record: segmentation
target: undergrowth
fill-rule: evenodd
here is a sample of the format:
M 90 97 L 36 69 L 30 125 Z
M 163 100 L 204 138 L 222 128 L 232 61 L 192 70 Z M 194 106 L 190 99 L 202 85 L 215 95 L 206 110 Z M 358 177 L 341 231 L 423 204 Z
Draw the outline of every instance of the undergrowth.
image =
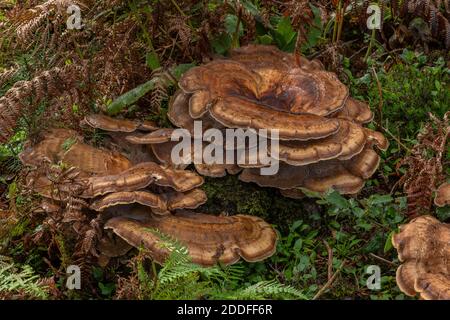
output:
M 429 112 L 441 119 L 448 109 L 450 99 L 448 57 L 448 13 L 442 7 L 439 14 L 429 17 L 432 2 L 425 6 L 418 1 L 403 1 L 404 8 L 395 8 L 396 0 L 384 6 L 381 30 L 370 32 L 366 27 L 365 1 L 353 3 L 352 9 L 342 13 L 328 1 L 205 1 L 86 1 L 81 1 L 86 27 L 80 32 L 66 29 L 64 11 L 50 5 L 53 1 L 20 1 L 0 13 L 0 102 L 13 107 L 16 126 L 0 135 L 0 208 L 0 253 L 12 258 L 0 263 L 0 298 L 141 299 L 255 299 L 270 298 L 295 299 L 406 299 L 395 284 L 395 271 L 400 263 L 389 239 L 400 224 L 408 220 L 406 195 L 401 190 L 400 179 L 409 169 L 399 165 L 419 143 L 417 137 L 429 121 Z M 86 113 L 103 111 L 129 118 L 151 119 L 163 127 L 171 127 L 166 114 L 169 101 L 176 88 L 175 80 L 186 70 L 248 43 L 272 44 L 287 52 L 300 52 L 310 58 L 317 58 L 351 88 L 351 96 L 368 101 L 375 116 L 372 128 L 383 132 L 390 142 L 389 150 L 381 153 L 382 159 L 379 169 L 357 197 L 343 197 L 333 191 L 321 196 L 309 193 L 302 199 L 287 199 L 277 190 L 240 182 L 236 176 L 207 180 L 203 187 L 209 199 L 198 211 L 231 215 L 239 213 L 259 216 L 275 226 L 279 236 L 276 254 L 263 262 L 205 268 L 192 264 L 182 246 L 167 238 L 167 244 L 175 248 L 165 265 L 159 266 L 146 257 L 145 252 L 134 250 L 122 259 L 112 259 L 108 267 L 102 268 L 87 261 L 83 269 L 83 278 L 89 283 L 79 292 L 65 288 L 65 268 L 73 262 L 71 257 L 73 244 L 65 240 L 62 233 L 44 226 L 45 214 L 31 215 L 37 197 L 22 190 L 22 169 L 18 156 L 28 139 L 34 140 L 42 130 L 52 125 L 83 131 L 78 122 Z M 381 268 L 381 290 L 369 290 L 366 284 L 370 264 Z M 96 131 L 84 132 L 89 141 L 101 145 L 103 136 Z M 441 221 L 448 221 L 450 214 L 447 206 L 434 212 Z M 450 148 L 443 156 L 444 175 L 449 176 Z M 49 292 L 42 284 L 51 278 L 56 281 Z M 45 4 L 47 11 L 28 11 L 38 4 Z

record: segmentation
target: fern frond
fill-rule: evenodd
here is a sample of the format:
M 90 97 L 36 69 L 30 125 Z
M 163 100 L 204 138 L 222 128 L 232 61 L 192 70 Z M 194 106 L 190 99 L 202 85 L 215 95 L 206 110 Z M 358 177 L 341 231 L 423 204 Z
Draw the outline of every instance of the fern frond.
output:
M 0 98 L 0 142 L 6 142 L 12 134 L 16 125 L 17 120 L 22 116 L 25 111 L 33 111 L 34 108 L 37 108 L 38 103 L 47 97 L 53 97 L 58 95 L 65 91 L 67 87 L 71 87 L 74 75 L 74 70 L 69 71 L 70 68 L 52 68 L 41 73 L 29 81 L 19 81 Z M 27 103 L 30 99 L 33 99 L 32 107 Z
M 19 271 L 13 264 L 0 263 L 0 297 L 12 297 L 16 295 L 41 299 L 45 299 L 48 297 L 47 288 L 39 283 L 39 278 L 34 272 L 30 266 L 23 266 L 22 270 Z
M 269 281 L 262 281 L 244 289 L 239 290 L 231 294 L 225 295 L 225 298 L 230 299 L 253 299 L 251 300 L 260 299 L 270 298 L 293 299 L 301 299 L 305 300 L 308 299 L 302 292 L 298 290 L 291 286 L 282 284 L 275 280 L 271 280 Z
M 0 72 L 0 88 L 14 76 L 17 72 L 19 68 L 17 67 L 19 66 L 13 66 L 10 68 Z

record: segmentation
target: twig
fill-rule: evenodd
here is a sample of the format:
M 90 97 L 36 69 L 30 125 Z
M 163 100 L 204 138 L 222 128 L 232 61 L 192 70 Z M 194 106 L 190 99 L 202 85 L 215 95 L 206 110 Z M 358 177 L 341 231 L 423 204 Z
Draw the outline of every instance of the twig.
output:
M 328 280 L 330 280 L 331 279 L 333 270 L 332 269 L 333 256 L 333 252 L 331 248 L 326 240 L 323 240 L 324 245 L 325 244 L 328 254 L 328 263 L 327 261 L 328 269 Z
M 379 98 L 378 108 L 379 114 L 379 122 L 380 126 L 382 126 L 383 120 L 383 115 L 382 111 L 383 103 L 382 88 L 380 83 L 376 72 L 374 67 L 372 65 L 372 70 L 376 81 L 378 90 Z
M 370 253 L 368 254 L 377 259 L 379 259 L 379 260 L 391 265 L 395 265 L 395 263 L 393 263 L 393 262 L 383 258 L 379 256 L 372 253 Z
M 409 153 L 412 151 L 405 145 L 393 134 L 386 128 L 383 127 L 376 122 L 375 122 L 381 129 L 392 137 L 398 144 L 398 145 L 402 147 Z
M 185 17 L 186 17 L 186 15 L 176 2 L 175 0 L 171 0 L 172 3 L 180 14 Z
M 332 285 L 337 276 L 344 266 L 345 264 L 345 260 L 344 260 L 341 265 L 336 271 L 333 275 L 327 282 L 317 293 L 312 299 L 312 300 L 316 300 Z

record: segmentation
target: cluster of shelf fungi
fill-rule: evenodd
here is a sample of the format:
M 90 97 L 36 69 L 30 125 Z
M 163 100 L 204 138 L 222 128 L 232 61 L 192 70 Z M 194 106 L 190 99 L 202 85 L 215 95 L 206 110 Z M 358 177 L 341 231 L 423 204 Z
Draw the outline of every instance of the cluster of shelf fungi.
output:
M 381 133 L 364 127 L 374 117 L 368 105 L 349 96 L 349 90 L 333 73 L 325 71 L 320 62 L 282 52 L 273 47 L 252 45 L 233 50 L 228 58 L 218 59 L 187 71 L 179 81 L 179 89 L 170 102 L 168 116 L 174 126 L 194 133 L 194 121 L 202 121 L 202 129 L 258 129 L 279 130 L 279 153 L 266 156 L 276 156 L 281 165 L 276 175 L 261 175 L 259 170 L 264 164 L 246 160 L 232 164 L 212 163 L 193 163 L 195 171 L 186 169 L 191 163 L 174 164 L 170 153 L 176 142 L 171 141 L 172 128 L 159 128 L 151 121 L 114 118 L 99 114 L 88 115 L 84 120 L 84 125 L 100 130 L 109 136 L 101 148 L 86 143 L 77 132 L 67 129 L 49 129 L 38 143 L 28 145 L 20 157 L 23 163 L 33 169 L 27 178 L 27 185 L 43 197 L 43 210 L 72 210 L 98 212 L 102 226 L 124 240 L 121 245 L 102 240 L 97 243 L 106 258 L 126 253 L 131 246 L 145 248 L 156 262 L 163 263 L 171 249 L 161 245 L 161 233 L 170 236 L 186 246 L 194 263 L 209 266 L 220 263 L 227 265 L 235 263 L 241 258 L 251 262 L 263 260 L 275 253 L 277 236 L 271 225 L 258 217 L 245 215 L 220 216 L 194 211 L 208 200 L 201 186 L 204 181 L 202 176 L 221 177 L 227 174 L 238 174 L 242 181 L 255 183 L 262 187 L 278 188 L 284 196 L 298 198 L 302 196 L 300 188 L 323 193 L 332 188 L 343 194 L 356 194 L 361 190 L 365 182 L 378 168 L 380 157 L 375 150 L 387 150 L 388 142 Z M 416 219 L 401 228 L 401 232 L 392 238 L 402 264 L 398 269 L 397 280 L 401 290 L 410 295 L 421 294 L 422 299 L 450 298 L 450 230 L 448 226 L 428 216 Z M 449 196 L 442 189 L 439 205 L 448 204 Z M 48 172 L 48 167 L 59 170 L 56 179 Z M 256 146 L 247 145 L 245 151 L 251 152 Z

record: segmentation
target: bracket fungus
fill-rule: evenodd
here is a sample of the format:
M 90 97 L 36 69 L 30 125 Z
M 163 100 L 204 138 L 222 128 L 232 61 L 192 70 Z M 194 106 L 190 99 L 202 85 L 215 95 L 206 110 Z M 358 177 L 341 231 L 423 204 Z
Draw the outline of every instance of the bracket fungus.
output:
M 450 205 L 450 183 L 444 183 L 437 189 L 436 194 L 434 201 L 435 205 L 439 207 L 444 207 L 442 206 Z
M 152 236 L 146 228 L 156 228 L 165 234 L 178 240 L 187 247 L 194 263 L 210 265 L 220 262 L 227 264 L 235 263 L 241 257 L 249 261 L 261 260 L 273 254 L 276 246 L 276 234 L 271 226 L 259 218 L 242 215 L 230 217 L 209 215 L 183 210 L 197 208 L 207 201 L 205 192 L 199 188 L 203 183 L 203 178 L 193 171 L 172 168 L 153 162 L 145 162 L 134 164 L 124 155 L 117 151 L 97 148 L 83 142 L 82 138 L 74 131 L 66 129 L 52 129 L 44 133 L 40 142 L 34 145 L 28 144 L 20 156 L 21 161 L 32 169 L 26 180 L 28 186 L 43 197 L 42 209 L 50 215 L 67 210 L 74 210 L 78 216 L 87 212 L 97 212 L 100 221 L 128 244 L 124 245 L 116 239 L 106 236 L 100 236 L 97 245 L 99 252 L 99 263 L 103 265 L 112 257 L 126 253 L 131 245 L 138 247 L 143 246 L 157 262 L 162 262 L 169 252 L 161 247 L 162 239 Z M 138 130 L 146 130 L 152 132 L 162 130 L 145 123 L 110 118 L 102 116 L 91 116 L 87 118 L 91 125 L 112 131 L 133 134 Z M 140 214 L 137 220 L 134 213 L 137 209 Z
M 267 135 L 271 143 L 276 139 L 279 144 L 278 153 L 267 152 L 270 158 L 281 162 L 278 173 L 270 176 L 260 174 L 261 163 L 234 163 L 239 169 L 230 170 L 235 174 L 242 171 L 239 179 L 249 182 L 254 182 L 261 186 L 269 186 L 279 188 L 286 194 L 292 194 L 289 190 L 301 187 L 320 192 L 333 188 L 344 194 L 353 194 L 359 192 L 365 182 L 376 170 L 379 164 L 380 158 L 374 149 L 387 150 L 388 140 L 380 133 L 362 126 L 372 120 L 373 115 L 367 104 L 349 96 L 348 88 L 340 82 L 335 74 L 324 70 L 320 62 L 308 60 L 302 56 L 299 67 L 293 54 L 285 53 L 271 46 L 249 45 L 232 51 L 229 58 L 218 59 L 206 64 L 188 70 L 179 80 L 179 90 L 170 102 L 168 116 L 173 124 L 194 133 L 195 121 L 202 121 L 204 131 L 213 128 L 220 129 L 242 129 L 265 130 L 269 133 L 277 130 L 278 138 Z M 205 171 L 203 166 L 193 162 L 201 175 L 214 176 L 226 175 L 225 164 L 211 163 Z M 162 148 L 164 144 L 158 144 L 155 149 Z M 251 146 L 247 146 L 246 153 L 250 153 Z
M 163 216 L 151 215 L 144 219 L 135 219 L 123 216 L 110 219 L 104 227 L 110 229 L 130 244 L 136 247 L 142 245 L 152 253 L 152 257 L 161 264 L 169 254 L 168 249 L 161 245 L 162 241 L 159 235 L 148 230 L 155 229 L 162 233 L 171 235 L 186 246 L 193 261 L 204 266 L 211 266 L 218 262 L 227 265 L 237 262 L 242 257 L 245 261 L 254 262 L 262 260 L 270 256 L 275 252 L 277 237 L 271 226 L 258 217 L 245 215 L 225 216 L 216 216 L 182 210 L 170 215 Z
M 421 298 L 428 300 L 434 300 L 439 299 L 446 300 L 450 300 L 450 225 L 440 222 L 436 219 L 430 216 L 421 216 L 414 219 L 409 223 L 400 227 L 400 232 L 393 235 L 392 241 L 394 246 L 397 250 L 399 259 L 403 264 L 397 269 L 396 278 L 399 288 L 406 294 L 412 296 L 419 294 Z

